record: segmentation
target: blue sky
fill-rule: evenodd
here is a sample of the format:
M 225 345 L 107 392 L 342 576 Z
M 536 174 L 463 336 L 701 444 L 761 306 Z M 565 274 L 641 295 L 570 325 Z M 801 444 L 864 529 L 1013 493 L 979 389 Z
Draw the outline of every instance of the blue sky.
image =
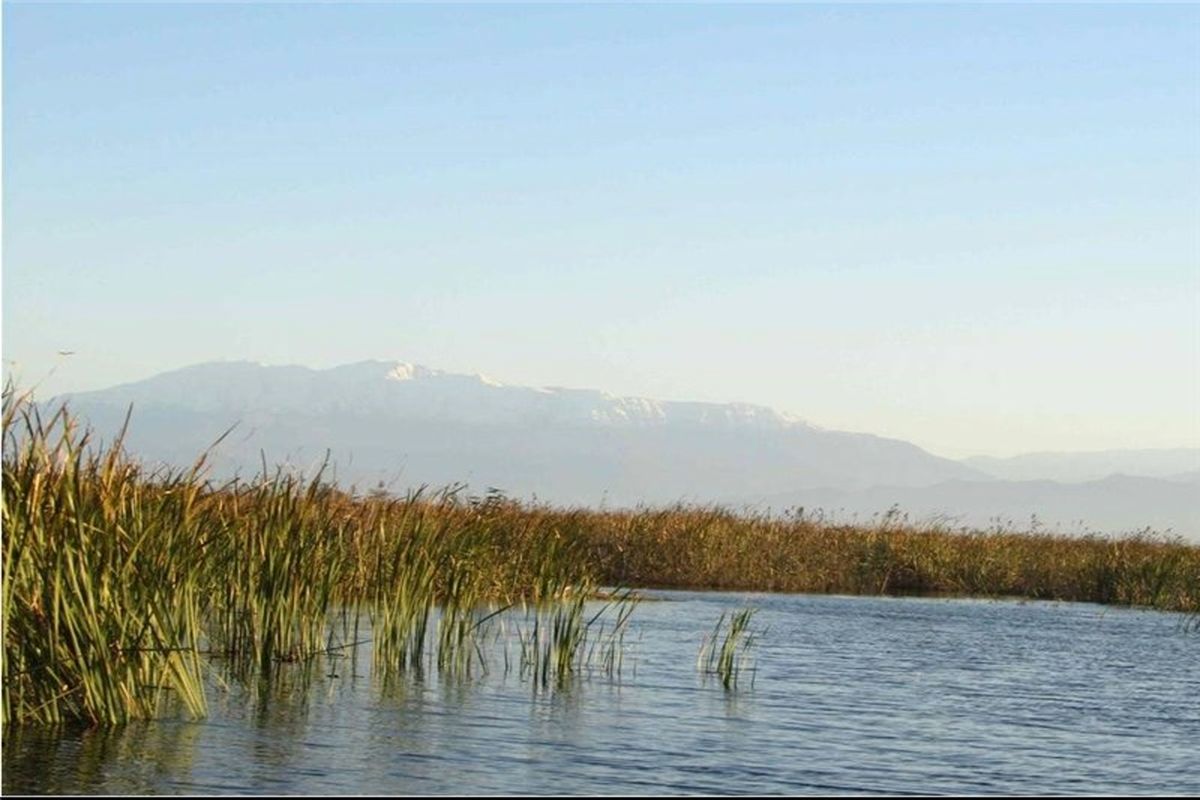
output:
M 201 361 L 233 358 L 320 366 L 388 357 L 520 383 L 596 387 L 623 394 L 769 404 L 827 426 L 906 438 L 943 455 L 1200 444 L 1200 9 L 1195 6 L 790 6 L 40 5 L 4 4 L 4 180 L 3 347 L 6 369 L 47 392 L 94 388 Z

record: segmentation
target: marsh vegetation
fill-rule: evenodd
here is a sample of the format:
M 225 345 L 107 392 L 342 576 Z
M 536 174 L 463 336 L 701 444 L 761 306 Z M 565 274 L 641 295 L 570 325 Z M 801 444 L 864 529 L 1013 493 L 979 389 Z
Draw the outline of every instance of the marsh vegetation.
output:
M 157 716 L 170 706 L 201 717 L 205 712 L 204 669 L 214 659 L 242 678 L 269 676 L 283 668 L 355 645 L 361 613 L 369 618 L 375 670 L 386 675 L 429 669 L 464 675 L 489 668 L 486 641 L 512 625 L 520 654 L 502 662 L 546 689 L 586 672 L 618 676 L 636 597 L 625 591 L 594 612 L 584 606 L 598 586 L 683 587 L 785 592 L 1014 596 L 1145 606 L 1193 613 L 1200 610 L 1200 547 L 1146 534 L 1116 539 L 919 527 L 888 516 L 867 525 L 836 525 L 802 515 L 741 514 L 714 506 L 600 511 L 526 504 L 496 495 L 472 498 L 453 490 L 360 495 L 322 479 L 266 469 L 254 480 L 208 481 L 203 456 L 189 469 L 153 469 L 125 455 L 120 440 L 99 444 L 62 407 L 45 412 L 9 389 L 3 409 L 3 722 L 110 724 Z M 748 616 L 713 649 L 716 670 L 734 650 L 727 686 L 734 684 Z

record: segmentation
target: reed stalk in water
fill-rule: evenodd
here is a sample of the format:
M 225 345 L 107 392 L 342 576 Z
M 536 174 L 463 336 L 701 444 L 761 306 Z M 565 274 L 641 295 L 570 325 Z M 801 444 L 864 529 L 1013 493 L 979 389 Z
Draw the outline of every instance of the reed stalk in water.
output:
M 749 628 L 755 609 L 744 609 L 728 614 L 728 628 L 725 627 L 727 613 L 722 613 L 712 631 L 702 642 L 697 664 L 703 675 L 717 675 L 726 691 L 736 690 L 740 674 L 749 668 L 749 652 L 756 638 Z

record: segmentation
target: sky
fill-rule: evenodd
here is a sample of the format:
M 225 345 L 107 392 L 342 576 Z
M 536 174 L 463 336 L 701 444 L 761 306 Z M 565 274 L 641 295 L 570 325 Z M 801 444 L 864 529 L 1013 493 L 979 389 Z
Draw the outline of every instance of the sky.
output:
M 654 398 L 766 404 L 826 427 L 903 438 L 946 457 L 1035 451 L 1200 446 L 1200 6 L 818 5 L 39 5 L 3 4 L 3 355 L 6 373 L 44 394 L 100 388 L 199 362 L 230 359 L 324 367 L 369 359 L 398 359 L 518 384 L 584 387 Z

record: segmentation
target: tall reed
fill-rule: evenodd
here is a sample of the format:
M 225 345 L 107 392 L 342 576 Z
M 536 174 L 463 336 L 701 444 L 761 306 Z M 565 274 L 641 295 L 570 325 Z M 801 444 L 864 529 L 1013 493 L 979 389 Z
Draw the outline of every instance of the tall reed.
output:
M 624 638 L 629 625 L 629 620 L 640 599 L 628 589 L 615 592 L 589 617 L 586 612 L 588 600 L 593 594 L 592 587 L 585 584 L 579 591 L 565 590 L 561 598 L 528 608 L 526 615 L 529 626 L 524 630 L 518 629 L 517 638 L 521 648 L 520 664 L 522 674 L 529 678 L 534 688 L 564 688 L 576 677 L 585 672 L 599 671 L 611 679 L 620 677 L 624 659 Z M 609 615 L 614 617 L 611 628 L 607 627 Z
M 4 534 L 3 611 L 5 642 L 3 657 L 3 719 L 56 723 L 75 719 L 94 723 L 120 723 L 134 718 L 154 716 L 165 702 L 174 701 L 196 716 L 205 712 L 198 653 L 203 587 L 198 580 L 195 541 L 199 532 L 198 485 L 194 471 L 148 474 L 122 457 L 120 438 L 101 453 L 90 450 L 88 435 L 79 431 L 63 409 L 44 420 L 37 409 L 6 390 L 3 410 L 4 454 L 2 517 Z
M 705 675 L 717 675 L 726 691 L 731 691 L 737 688 L 740 675 L 749 668 L 750 650 L 757 636 L 749 628 L 755 609 L 748 608 L 728 613 L 728 627 L 726 627 L 727 612 L 722 613 L 712 631 L 702 642 L 697 662 L 698 669 Z

